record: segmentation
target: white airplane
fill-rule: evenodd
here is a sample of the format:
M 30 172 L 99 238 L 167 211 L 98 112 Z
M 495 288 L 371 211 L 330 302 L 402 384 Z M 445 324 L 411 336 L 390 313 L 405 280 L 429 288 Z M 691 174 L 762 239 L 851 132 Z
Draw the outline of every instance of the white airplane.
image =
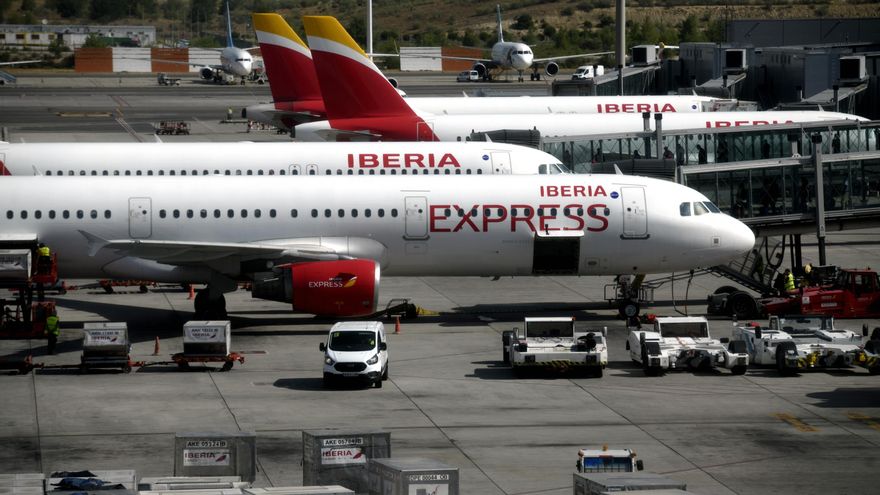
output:
M 258 13 L 251 16 L 271 84 L 273 102 L 251 105 L 243 109 L 242 117 L 289 130 L 300 123 L 327 119 L 325 106 L 310 50 L 298 35 L 280 15 L 271 13 Z M 451 97 L 406 97 L 405 102 L 416 111 L 438 115 L 481 115 L 489 113 L 550 114 L 568 113 L 579 114 L 589 113 L 680 112 L 700 112 L 711 107 L 716 98 L 691 95 L 660 95 L 650 96 L 524 97 L 497 97 L 475 98 Z M 356 44 L 352 49 L 362 50 Z
M 531 148 L 501 143 L 483 142 L 457 143 L 414 143 L 398 142 L 376 143 L 268 143 L 237 142 L 223 143 L 12 143 L 0 142 L 0 175 L 92 176 L 233 175 L 413 175 L 551 174 L 564 173 L 565 167 L 553 155 Z
M 321 315 L 360 316 L 375 313 L 380 276 L 452 276 L 597 275 L 670 272 L 727 262 L 754 247 L 754 235 L 743 223 L 720 212 L 703 194 L 676 183 L 636 176 L 563 174 L 554 176 L 304 177 L 295 181 L 280 181 L 265 177 L 7 177 L 0 181 L 0 247 L 4 238 L 46 243 L 57 253 L 59 274 L 63 278 L 121 278 L 176 283 L 208 283 L 194 303 L 201 317 L 225 314 L 224 293 L 237 289 L 237 281 L 253 279 L 253 297 L 292 303 L 293 310 Z
M 547 76 L 555 76 L 559 70 L 559 65 L 554 61 L 576 58 L 584 58 L 613 53 L 612 51 L 589 53 L 543 58 L 535 58 L 530 46 L 527 43 L 504 41 L 500 5 L 496 5 L 498 41 L 492 46 L 490 59 L 485 59 L 445 56 L 441 58 L 474 61 L 473 67 L 484 80 L 491 80 L 494 75 L 510 69 L 518 71 L 518 81 L 523 82 L 523 72 L 532 68 L 531 80 L 540 80 L 541 76 L 538 66 L 543 64 Z
M 303 20 L 310 46 L 328 120 L 304 123 L 295 127 L 293 133 L 297 141 L 381 140 L 416 141 L 463 141 L 469 139 L 472 133 L 500 130 L 538 130 L 541 136 L 579 136 L 643 131 L 644 125 L 641 115 L 618 113 L 607 107 L 600 107 L 602 115 L 564 114 L 518 114 L 509 106 L 485 111 L 478 119 L 471 115 L 438 114 L 412 108 L 401 97 L 335 18 L 323 16 L 305 16 Z M 678 130 L 757 125 L 796 122 L 818 122 L 844 120 L 867 120 L 850 114 L 814 111 L 760 112 L 713 112 L 691 113 L 670 112 L 656 103 L 636 103 L 634 99 L 632 103 L 615 103 L 616 110 L 664 112 L 663 125 L 664 130 Z M 569 98 L 555 97 L 552 103 L 564 109 Z M 463 100 L 467 103 L 483 100 L 475 98 Z

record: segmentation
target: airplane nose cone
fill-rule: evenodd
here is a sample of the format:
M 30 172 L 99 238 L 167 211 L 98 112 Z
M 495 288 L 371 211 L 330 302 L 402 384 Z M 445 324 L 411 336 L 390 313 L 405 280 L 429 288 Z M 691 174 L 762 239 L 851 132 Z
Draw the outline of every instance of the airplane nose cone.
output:
M 731 225 L 728 230 L 726 246 L 732 252 L 737 255 L 746 253 L 754 247 L 755 241 L 755 236 L 752 230 L 742 222 L 733 218 L 729 218 Z

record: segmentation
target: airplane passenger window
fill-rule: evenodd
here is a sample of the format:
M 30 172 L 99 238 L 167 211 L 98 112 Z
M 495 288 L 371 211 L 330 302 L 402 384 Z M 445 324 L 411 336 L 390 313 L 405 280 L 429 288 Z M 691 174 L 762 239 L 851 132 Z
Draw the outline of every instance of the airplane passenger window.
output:
M 154 175 L 152 170 L 147 170 L 147 174 L 148 176 L 152 176 Z
M 279 175 L 284 175 L 286 174 L 285 170 L 280 170 L 279 173 Z
M 215 218 L 220 218 L 221 216 L 221 212 L 219 209 L 215 209 L 213 212 L 214 219 Z
M 369 175 L 375 175 L 375 171 L 374 169 L 370 169 L 369 171 Z
M 187 171 L 185 170 L 181 170 L 180 173 L 180 175 L 185 176 L 187 175 Z
M 498 213 L 497 211 L 498 217 L 503 217 L 504 215 L 504 210 L 502 208 L 498 208 Z
M 176 174 L 174 170 L 170 170 L 169 173 L 169 175 L 173 176 L 177 175 Z
M 473 217 L 477 217 L 479 212 L 478 211 L 476 208 L 473 208 L 471 211 L 471 216 Z
M 55 219 L 56 217 L 56 215 L 55 210 L 49 210 L 48 215 L 50 219 Z
M 68 173 L 69 176 L 71 176 L 75 175 L 75 172 L 72 170 L 71 169 Z
M 180 218 L 180 211 L 176 209 L 174 209 L 172 215 L 175 219 Z
M 325 175 L 332 175 L 332 170 L 328 169 L 325 171 Z
M 449 175 L 451 173 L 449 169 L 447 169 L 443 172 L 447 175 Z
M 246 174 L 250 176 L 253 175 L 253 171 L 252 170 L 248 170 L 247 169 Z
M 680 204 L 680 216 L 690 216 L 691 214 L 691 204 L 687 202 L 685 202 Z
M 347 172 L 348 175 L 353 175 L 353 170 L 349 169 Z
M 542 208 L 538 208 L 537 211 L 537 215 L 542 216 L 544 213 L 544 209 Z
M 269 214 L 271 218 L 275 218 L 276 216 L 276 210 L 274 209 L 270 209 L 269 212 Z
M 232 175 L 230 170 L 225 170 L 224 175 L 228 175 L 226 176 Z
M 207 218 L 207 210 L 205 209 L 201 209 L 200 212 L 200 217 L 203 218 Z
M 511 216 L 516 216 L 517 214 L 517 208 L 512 208 L 511 211 Z
M 458 208 L 457 210 L 457 214 L 461 219 L 464 215 L 464 210 L 460 208 Z
M 120 174 L 119 170 L 115 170 L 113 173 L 114 176 L 119 176 Z
M 364 175 L 364 171 L 365 170 L 362 169 L 358 170 L 358 175 Z
M 345 213 L 344 209 L 338 209 L 338 217 L 340 218 L 344 218 L 345 214 Z
M 383 169 L 381 170 L 380 170 L 379 174 L 381 175 L 385 175 L 386 173 L 387 172 Z
M 401 175 L 407 175 L 407 173 L 408 173 L 406 169 L 402 169 L 404 170 L 401 170 Z
M 162 209 L 160 209 L 159 212 L 159 217 L 162 219 L 166 218 L 166 210 Z
M 142 174 L 143 173 L 139 170 L 136 171 L 136 176 L 141 176 Z
M 456 175 L 460 175 L 461 174 L 461 170 L 460 169 L 456 169 L 455 172 Z
M 254 217 L 256 218 L 260 218 L 262 213 L 260 209 L 255 209 L 254 212 Z
M 434 169 L 434 173 L 435 175 L 439 175 L 440 172 L 439 169 Z
M 96 210 L 91 210 L 90 213 L 90 218 L 93 219 L 97 219 L 98 215 Z
M 353 217 L 357 217 L 358 215 L 358 211 L 356 209 L 352 209 L 351 212 L 351 216 Z
M 241 170 L 236 169 L 238 170 L 235 171 L 235 175 L 238 176 L 242 175 L 242 174 Z
M 583 207 L 579 207 L 577 210 L 577 214 L 581 216 L 583 215 L 584 211 Z
M 316 209 L 312 209 L 311 211 L 311 215 L 314 219 L 315 218 L 318 216 L 318 213 Z
M 466 171 L 467 176 L 472 174 L 472 171 L 469 167 Z
M 111 212 L 110 210 L 106 210 L 105 209 L 104 214 L 105 219 L 110 219 L 111 217 Z
M 79 174 L 81 176 L 85 176 L 86 174 L 87 173 L 83 170 L 81 170 Z
M 451 215 L 451 209 L 449 208 L 445 208 L 444 213 L 446 217 L 452 216 Z
M 52 171 L 51 170 L 47 170 L 46 173 L 47 176 L 51 176 L 52 175 Z
M 42 215 L 41 211 L 40 210 L 36 210 L 35 209 L 34 214 L 35 219 L 41 219 Z
M 332 213 L 330 209 L 325 209 L 324 212 L 324 216 L 327 218 L 331 217 Z
M 28 215 L 27 211 L 25 210 L 21 210 L 20 215 L 21 219 L 27 219 Z
M 242 218 L 247 218 L 248 214 L 247 210 L 246 209 L 242 209 L 240 212 L 241 219 Z
M 365 209 L 364 215 L 366 216 L 364 217 L 371 217 L 371 209 Z
M 380 218 L 383 217 L 384 217 L 384 209 L 381 208 L 377 210 L 377 214 Z
M 531 208 L 527 207 L 526 206 L 523 210 L 523 214 L 527 216 L 529 216 L 533 213 L 532 212 Z
M 270 169 L 268 172 L 268 175 L 275 175 L 275 173 L 274 169 Z
M 397 217 L 398 212 L 397 209 L 392 209 L 391 212 L 391 216 L 393 217 Z
M 165 171 L 160 169 L 158 172 L 159 177 L 160 176 L 164 176 L 165 175 Z
M 186 212 L 186 217 L 190 219 L 192 219 L 194 216 L 194 212 L 192 209 L 188 209 Z
M 129 176 L 131 175 L 131 171 L 130 170 L 126 170 L 125 172 L 125 176 Z
M 483 213 L 485 217 L 491 217 L 491 209 L 487 208 L 485 208 Z
M 694 205 L 694 214 L 697 215 L 701 215 L 709 213 L 708 209 L 700 202 L 695 202 Z
M 64 219 L 68 219 L 70 215 L 68 210 L 63 210 L 62 215 Z
M 483 174 L 483 173 L 482 169 L 477 169 L 477 174 L 479 175 Z
M 292 209 L 291 208 L 290 213 L 291 218 L 297 218 L 298 214 L 297 210 L 296 209 Z
M 96 170 L 92 170 L 91 173 L 92 176 L 96 176 L 97 175 L 97 171 Z
M 342 175 L 342 171 L 341 169 L 337 169 L 336 171 L 336 175 Z
M 84 212 L 81 210 L 77 210 L 76 213 L 76 215 L 78 219 L 82 219 L 84 216 Z
M 553 217 L 557 216 L 557 209 L 555 208 L 551 208 L 550 211 L 550 216 L 554 216 Z
M 227 217 L 229 218 L 233 218 L 234 216 L 234 210 L 230 209 L 228 209 L 227 212 Z

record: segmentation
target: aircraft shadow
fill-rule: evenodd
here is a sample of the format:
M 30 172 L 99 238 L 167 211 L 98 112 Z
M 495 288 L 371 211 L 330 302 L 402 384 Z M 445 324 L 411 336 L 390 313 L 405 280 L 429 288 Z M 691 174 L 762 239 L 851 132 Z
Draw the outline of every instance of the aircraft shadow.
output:
M 809 397 L 823 401 L 814 405 L 825 408 L 876 408 L 880 407 L 880 388 L 874 387 L 869 387 L 865 388 L 838 388 L 834 390 L 822 392 L 816 392 L 805 394 Z

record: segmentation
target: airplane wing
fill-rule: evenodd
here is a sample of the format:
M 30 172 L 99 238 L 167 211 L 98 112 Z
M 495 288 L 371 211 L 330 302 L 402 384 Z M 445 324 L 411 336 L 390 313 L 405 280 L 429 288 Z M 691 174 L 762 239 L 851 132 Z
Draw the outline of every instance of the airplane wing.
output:
M 80 233 L 89 241 L 89 255 L 93 256 L 102 250 L 107 249 L 122 255 L 173 265 L 220 265 L 223 260 L 235 260 L 239 261 L 262 259 L 282 262 L 323 261 L 349 259 L 355 256 L 366 256 L 375 259 L 384 259 L 385 249 L 383 245 L 368 239 L 333 238 L 329 239 L 310 238 L 273 240 L 261 242 L 232 243 L 189 241 L 168 241 L 129 239 L 107 240 L 80 229 Z
M 43 61 L 41 60 L 27 60 L 25 61 L 20 61 L 4 62 L 0 62 L 0 66 L 9 66 L 14 65 L 25 64 L 38 63 Z
M 580 54 L 560 56 L 543 58 L 537 58 L 533 59 L 533 63 L 538 63 L 569 59 L 578 58 L 585 58 L 594 57 L 607 54 L 612 54 L 616 52 L 610 51 L 606 51 L 604 52 L 600 52 Z

